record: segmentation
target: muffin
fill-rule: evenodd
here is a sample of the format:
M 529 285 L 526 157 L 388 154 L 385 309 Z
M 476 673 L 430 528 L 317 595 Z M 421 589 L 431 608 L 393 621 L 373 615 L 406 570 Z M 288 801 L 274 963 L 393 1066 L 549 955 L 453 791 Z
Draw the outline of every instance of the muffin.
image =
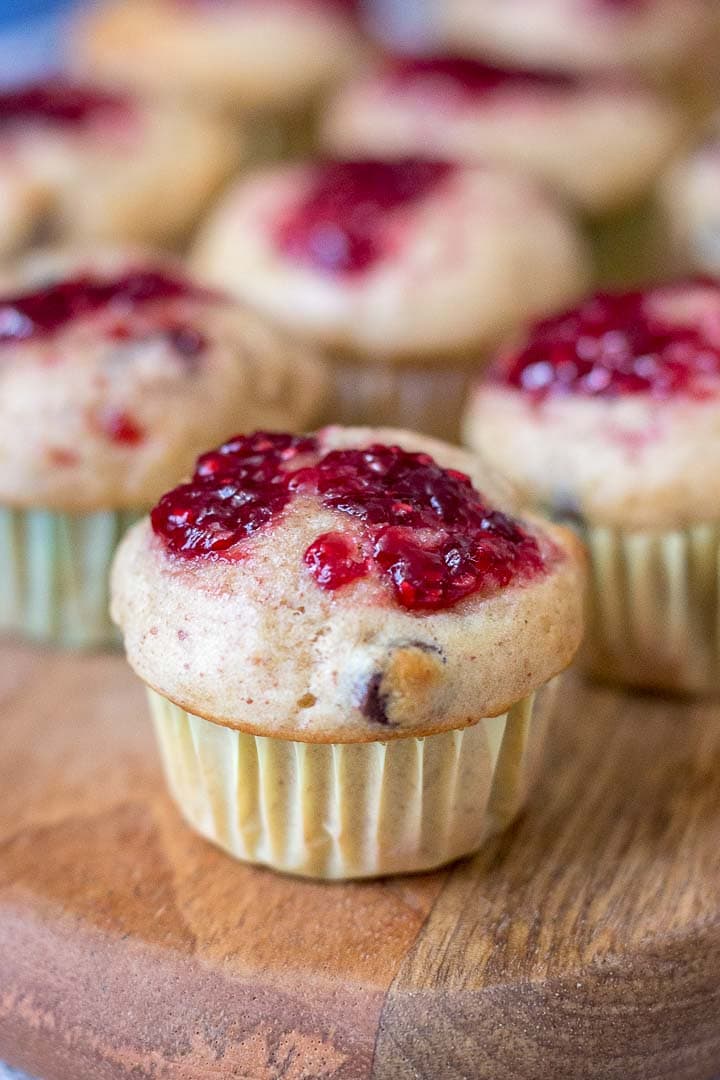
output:
M 324 89 L 353 70 L 362 59 L 364 48 L 354 0 L 109 0 L 83 13 L 71 38 L 72 63 L 78 72 L 155 96 L 201 101 L 244 118 L 256 118 L 255 132 L 280 148 L 290 126 L 304 127 L 302 115 Z
M 0 191 L 3 195 L 3 228 L 0 238 L 0 254 L 8 254 L 39 235 L 79 240 L 173 242 L 181 238 L 237 163 L 242 146 L 234 130 L 192 107 L 181 111 L 171 107 L 148 104 L 126 94 L 57 80 L 0 91 Z
M 35 184 L 28 184 L 26 174 L 17 161 L 0 156 L 0 258 L 20 249 L 44 217 L 44 195 Z
M 200 234 L 193 261 L 199 276 L 224 287 L 306 341 L 323 348 L 333 368 L 334 390 L 330 419 L 344 423 L 396 423 L 432 434 L 455 438 L 468 375 L 502 334 L 526 317 L 552 310 L 583 291 L 588 278 L 584 250 L 574 226 L 547 196 L 525 179 L 492 166 L 466 168 L 439 161 L 407 159 L 340 161 L 277 167 L 258 172 L 229 191 Z
M 304 423 L 310 418 L 324 387 L 323 369 L 301 349 L 290 346 L 256 317 L 225 297 L 196 285 L 175 265 L 146 254 L 115 251 L 89 256 L 51 254 L 32 258 L 3 283 L 0 310 L 0 630 L 44 641 L 79 647 L 104 645 L 115 637 L 108 615 L 108 570 L 119 536 L 166 488 L 186 473 L 201 448 L 245 423 Z
M 571 71 L 606 70 L 611 68 L 636 69 L 655 77 L 681 67 L 702 44 L 711 27 L 711 2 L 707 0 L 443 0 L 433 5 L 436 34 L 451 49 L 509 60 L 518 63 Z
M 718 113 L 702 144 L 672 164 L 660 186 L 660 200 L 679 263 L 689 268 L 720 275 L 720 113 Z
M 310 437 L 261 432 L 236 438 L 199 458 L 193 478 L 165 496 L 122 543 L 113 570 L 112 606 L 132 667 L 146 684 L 170 788 L 184 816 L 197 831 L 239 858 L 311 877 L 350 878 L 425 870 L 469 853 L 518 814 L 538 766 L 554 677 L 568 665 L 581 638 L 583 561 L 573 535 L 556 526 L 510 517 L 506 492 L 471 454 L 400 430 L 331 428 Z
M 343 86 L 326 107 L 321 130 L 322 143 L 330 152 L 348 156 L 417 157 L 441 158 L 472 165 L 491 160 L 532 174 L 590 212 L 606 212 L 636 200 L 652 185 L 677 142 L 681 128 L 675 109 L 653 92 L 626 78 L 592 75 L 586 76 L 497 66 L 483 60 L 445 56 L 399 57 Z
M 688 280 L 658 286 L 643 292 L 593 296 L 573 311 L 541 323 L 499 359 L 489 379 L 475 388 L 465 422 L 466 439 L 519 487 L 525 500 L 557 519 L 574 523 L 588 545 L 591 563 L 589 629 L 584 658 L 590 671 L 602 678 L 641 687 L 696 693 L 716 692 L 720 681 L 718 566 L 720 558 L 720 488 L 714 478 L 714 455 L 720 455 L 720 285 L 714 281 Z

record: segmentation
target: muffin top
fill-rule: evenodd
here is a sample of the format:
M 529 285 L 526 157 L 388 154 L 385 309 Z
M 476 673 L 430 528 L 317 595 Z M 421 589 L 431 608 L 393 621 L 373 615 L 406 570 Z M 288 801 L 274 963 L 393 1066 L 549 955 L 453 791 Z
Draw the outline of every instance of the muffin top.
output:
M 398 430 L 329 428 L 309 437 L 261 433 L 238 437 L 199 459 L 193 479 L 166 495 L 123 542 L 113 573 L 113 616 L 123 630 L 130 663 L 145 682 L 192 713 L 240 730 L 304 741 L 360 742 L 460 728 L 503 711 L 569 664 L 580 640 L 582 567 L 573 536 L 559 527 L 511 518 L 508 492 L 472 455 L 436 441 Z
M 661 185 L 661 199 L 667 214 L 669 227 L 680 242 L 682 255 L 688 258 L 693 268 L 715 273 L 720 273 L 720 112 L 714 117 L 706 136 L 699 146 L 673 163 Z
M 128 113 L 132 111 L 130 99 L 119 93 L 95 86 L 58 78 L 22 85 L 3 87 L 0 91 L 0 131 L 4 137 L 13 133 L 19 136 L 38 129 L 61 131 L 77 134 L 110 130 L 131 120 Z
M 524 317 L 552 310 L 583 289 L 587 271 L 582 247 L 575 229 L 553 202 L 525 179 L 492 166 L 467 168 L 436 160 L 403 159 L 393 161 L 359 160 L 273 167 L 243 181 L 230 192 L 210 220 L 196 248 L 195 267 L 202 276 L 225 287 L 302 337 L 336 349 L 396 360 L 426 358 L 429 362 L 492 342 Z
M 59 172 L 58 156 L 63 149 L 66 154 L 99 151 L 106 155 L 117 155 L 113 168 L 128 154 L 153 148 L 162 135 L 168 143 L 174 141 L 176 153 L 186 154 L 191 141 L 182 137 L 186 131 L 198 139 L 203 129 L 236 143 L 235 154 L 238 149 L 238 139 L 232 127 L 196 108 L 180 110 L 142 98 L 127 90 L 111 89 L 103 85 L 57 77 L 0 90 L 0 150 L 39 168 L 44 166 L 51 181 L 53 166 Z M 201 149 L 207 151 L 209 143 L 201 143 Z
M 484 60 L 446 55 L 425 55 L 388 58 L 382 66 L 345 84 L 326 107 L 321 132 L 324 145 L 333 153 L 356 155 L 443 157 L 473 164 L 487 159 L 525 169 L 591 209 L 604 209 L 635 197 L 652 182 L 677 140 L 679 125 L 674 109 L 652 92 L 626 77 L 570 74 L 562 72 L 504 66 Z
M 109 0 L 87 11 L 78 19 L 72 45 L 75 69 L 117 84 L 157 95 L 182 96 L 245 111 L 260 109 L 298 109 L 322 87 L 352 70 L 363 54 L 355 0 Z
M 480 55 L 502 57 L 518 62 L 574 70 L 580 70 L 635 67 L 654 75 L 660 69 L 672 68 L 692 53 L 710 30 L 710 5 L 706 0 L 491 0 L 445 0 L 437 6 L 437 31 L 451 49 L 476 50 Z
M 193 106 L 182 110 L 142 99 L 130 93 L 58 78 L 0 90 L 0 167 L 26 189 L 34 211 L 27 216 L 26 233 L 39 223 L 54 232 L 108 239 L 171 239 L 191 221 L 242 157 L 243 141 L 228 123 Z M 2 236 L 0 250 L 12 247 Z
M 720 515 L 720 484 L 716 479 L 720 457 L 720 285 L 714 280 L 696 279 L 661 285 L 642 292 L 594 295 L 575 309 L 537 324 L 522 342 L 501 355 L 488 379 L 477 387 L 470 402 L 465 427 L 467 439 L 520 487 L 525 497 L 558 513 L 568 513 L 594 523 L 636 528 L 672 527 L 717 519 Z
M 145 508 L 190 468 L 200 448 L 234 430 L 237 423 L 303 423 L 310 417 L 325 388 L 324 369 L 304 350 L 291 345 L 240 305 L 195 283 L 178 264 L 146 252 L 116 250 L 89 254 L 56 252 L 31 256 L 1 282 L 0 310 L 0 501 L 11 504 L 79 511 L 109 508 Z

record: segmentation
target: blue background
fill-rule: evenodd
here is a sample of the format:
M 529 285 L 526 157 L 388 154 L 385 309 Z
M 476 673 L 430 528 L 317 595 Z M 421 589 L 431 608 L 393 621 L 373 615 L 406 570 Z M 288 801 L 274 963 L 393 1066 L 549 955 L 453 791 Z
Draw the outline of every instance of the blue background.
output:
M 0 86 L 36 78 L 58 66 L 61 61 L 62 52 L 59 43 L 62 38 L 63 17 L 73 5 L 73 0 L 0 0 Z
M 69 6 L 69 0 L 0 0 L 0 26 L 6 26 L 14 21 L 30 20 L 46 14 L 59 11 Z

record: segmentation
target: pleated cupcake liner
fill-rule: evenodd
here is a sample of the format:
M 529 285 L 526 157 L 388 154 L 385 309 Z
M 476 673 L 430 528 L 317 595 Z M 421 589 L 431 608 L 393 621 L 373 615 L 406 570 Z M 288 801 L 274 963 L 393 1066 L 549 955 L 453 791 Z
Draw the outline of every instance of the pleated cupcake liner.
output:
M 641 687 L 708 694 L 720 691 L 720 527 L 714 524 L 700 524 L 676 531 L 627 531 L 606 527 L 587 527 L 584 536 L 590 553 L 591 575 L 589 594 L 588 631 L 583 653 L 585 665 L 598 677 Z
M 192 715 L 149 688 L 149 700 L 169 788 L 184 818 L 196 831 L 237 858 L 301 876 L 326 879 L 364 878 L 428 870 L 476 851 L 486 839 L 506 828 L 522 808 L 538 770 L 556 679 L 497 718 L 481 719 L 471 727 L 436 735 L 357 744 L 306 743 L 245 734 Z
M 141 513 L 109 510 L 85 514 L 64 513 L 50 510 L 0 507 L 0 632 L 30 639 L 38 642 L 76 648 L 97 648 L 119 645 L 119 634 L 109 617 L 109 573 L 116 547 L 127 528 L 137 520 Z
M 471 383 L 483 364 L 480 357 L 475 365 L 450 361 L 445 364 L 430 365 L 396 364 L 331 357 L 330 370 L 332 387 L 330 403 L 326 420 L 333 423 L 376 427 L 389 426 L 405 428 L 450 441 L 458 441 L 462 412 Z

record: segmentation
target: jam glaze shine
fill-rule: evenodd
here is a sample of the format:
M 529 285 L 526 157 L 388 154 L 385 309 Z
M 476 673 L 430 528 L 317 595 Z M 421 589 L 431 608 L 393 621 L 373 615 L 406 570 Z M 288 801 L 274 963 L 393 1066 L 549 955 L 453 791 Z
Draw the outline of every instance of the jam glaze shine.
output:
M 307 192 L 277 223 L 273 238 L 277 249 L 292 260 L 330 276 L 356 278 L 370 270 L 388 254 L 389 223 L 398 212 L 420 202 L 433 194 L 452 174 L 453 166 L 447 162 L 413 159 L 386 161 L 368 159 L 352 161 L 329 161 L 316 167 Z
M 498 362 L 490 377 L 497 383 L 525 393 L 537 401 L 563 396 L 610 398 L 642 394 L 659 401 L 680 397 L 701 400 L 720 394 L 720 287 L 716 281 L 698 279 L 650 290 L 621 293 L 596 293 L 577 307 L 536 324 L 524 345 Z M 716 293 L 716 303 L 709 303 L 706 311 L 692 318 L 675 316 L 662 302 L 664 295 L 669 306 L 674 291 L 679 296 L 684 289 Z
M 296 496 L 311 496 L 338 516 L 338 529 L 323 533 L 310 543 L 302 558 L 308 572 L 322 590 L 335 591 L 357 579 L 374 574 L 386 583 L 397 605 L 418 612 L 448 608 L 470 595 L 490 596 L 512 583 L 527 581 L 547 568 L 537 539 L 512 518 L 488 505 L 466 474 L 439 466 L 429 454 L 408 452 L 399 447 L 374 444 L 364 448 L 323 451 L 320 439 L 259 432 L 248 436 L 239 436 L 199 459 L 193 479 L 164 496 L 151 513 L 152 530 L 161 539 L 168 554 L 182 559 L 243 558 L 243 541 L 276 520 Z M 357 527 L 350 531 L 341 529 L 341 520 L 351 518 Z
M 89 273 L 59 280 L 41 288 L 24 292 L 15 296 L 0 296 L 0 346 L 49 338 L 65 329 L 75 322 L 101 314 L 117 316 L 118 322 L 112 333 L 117 341 L 133 336 L 126 324 L 130 315 L 152 306 L 181 299 L 202 299 L 210 297 L 210 293 L 177 274 L 150 268 L 129 269 L 116 277 L 97 277 Z M 168 325 L 168 331 L 177 335 L 179 351 L 197 352 L 198 343 L 183 325 Z

